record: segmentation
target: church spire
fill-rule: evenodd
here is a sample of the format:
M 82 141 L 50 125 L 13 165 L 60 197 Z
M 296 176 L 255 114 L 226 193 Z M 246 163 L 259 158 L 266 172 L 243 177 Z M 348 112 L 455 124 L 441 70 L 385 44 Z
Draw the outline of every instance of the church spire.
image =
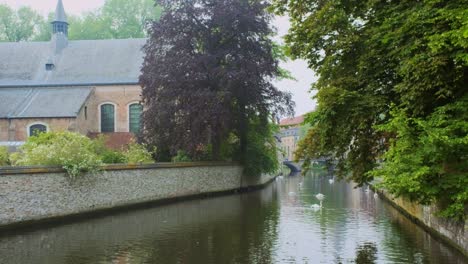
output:
M 52 21 L 53 28 L 53 32 L 54 34 L 61 33 L 67 36 L 68 36 L 68 27 L 67 18 L 64 7 L 62 1 L 63 0 L 58 0 L 57 6 L 55 12 L 55 18 L 53 22 Z
M 55 18 L 52 24 L 52 31 L 53 33 L 51 41 L 52 47 L 54 54 L 59 54 L 63 49 L 67 47 L 68 43 L 68 26 L 67 19 L 62 0 L 58 0 L 58 1 L 55 13 Z

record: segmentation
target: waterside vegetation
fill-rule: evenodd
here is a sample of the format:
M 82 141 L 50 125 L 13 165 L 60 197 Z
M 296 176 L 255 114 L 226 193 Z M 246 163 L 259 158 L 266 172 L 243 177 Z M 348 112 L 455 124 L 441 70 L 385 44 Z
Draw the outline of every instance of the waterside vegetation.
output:
M 291 57 L 305 59 L 320 77 L 313 87 L 317 92 L 318 109 L 306 119 L 312 128 L 300 145 L 296 158 L 306 160 L 306 164 L 316 157 L 330 156 L 338 162 L 337 168 L 341 177 L 363 184 L 370 182 L 376 177 L 383 179 L 382 186 L 396 195 L 403 195 L 424 204 L 439 202 L 442 208 L 441 215 L 459 220 L 466 219 L 468 204 L 468 114 L 467 110 L 468 54 L 468 0 L 447 1 L 439 0 L 416 1 L 292 0 L 275 0 L 272 9 L 279 15 L 288 14 L 291 18 L 292 26 L 286 40 Z
M 123 163 L 132 164 L 138 164 L 153 163 L 152 153 L 147 150 L 145 146 L 134 143 L 129 144 L 126 148 L 118 151 L 109 149 L 104 144 L 105 138 L 103 137 L 93 140 L 81 134 L 69 132 L 49 132 L 47 133 L 40 133 L 34 136 L 30 137 L 24 145 L 20 147 L 19 152 L 11 154 L 3 165 L 10 164 L 14 166 L 59 166 L 66 170 L 70 177 L 76 177 L 85 172 L 98 172 L 101 166 L 105 164 Z

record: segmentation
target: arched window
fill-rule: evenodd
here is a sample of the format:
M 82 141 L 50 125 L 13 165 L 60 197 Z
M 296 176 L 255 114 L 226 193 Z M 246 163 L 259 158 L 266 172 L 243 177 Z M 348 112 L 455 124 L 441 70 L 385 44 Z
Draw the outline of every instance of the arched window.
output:
M 115 106 L 112 104 L 107 103 L 109 104 L 102 104 L 100 107 L 100 120 L 101 132 L 106 133 L 115 132 Z
M 143 109 L 142 105 L 138 103 L 134 103 L 130 105 L 129 106 L 129 131 L 136 134 L 140 133 L 141 125 L 141 117 Z
M 43 133 L 47 132 L 47 126 L 44 124 L 33 124 L 29 126 L 28 133 L 29 136 L 35 136 L 41 133 Z

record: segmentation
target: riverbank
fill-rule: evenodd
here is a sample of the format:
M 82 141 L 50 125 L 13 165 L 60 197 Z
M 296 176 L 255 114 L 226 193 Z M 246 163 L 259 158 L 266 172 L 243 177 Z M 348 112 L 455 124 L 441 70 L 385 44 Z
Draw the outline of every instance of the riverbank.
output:
M 397 209 L 404 215 L 426 230 L 429 233 L 456 248 L 468 258 L 468 232 L 465 231 L 468 229 L 468 221 L 462 222 L 457 222 L 449 219 L 443 218 L 437 216 L 438 209 L 436 205 L 425 206 L 411 201 L 403 197 L 399 197 L 397 198 L 384 190 L 377 190 L 378 194 L 384 199 Z
M 75 179 L 70 179 L 61 168 L 49 167 L 5 168 L 0 169 L 0 229 L 9 229 L 46 222 L 62 220 L 68 218 L 79 217 L 84 214 L 98 213 L 150 203 L 165 202 L 223 193 L 239 191 L 248 188 L 257 188 L 266 184 L 276 177 L 265 175 L 255 178 L 243 176 L 243 169 L 240 165 L 231 163 L 203 162 L 201 163 L 163 163 L 148 165 L 115 165 L 103 167 L 102 172 L 97 174 L 87 174 Z
M 185 263 L 199 264 L 238 263 L 357 263 L 358 257 L 369 256 L 376 263 L 436 263 L 467 264 L 466 260 L 460 252 L 436 239 L 402 214 L 387 202 L 375 197 L 364 188 L 355 188 L 355 184 L 342 181 L 328 182 L 333 176 L 324 171 L 314 170 L 303 176 L 281 177 L 257 191 L 252 191 L 231 195 L 222 195 L 205 199 L 195 199 L 155 206 L 146 206 L 133 210 L 122 210 L 117 213 L 85 218 L 81 221 L 74 220 L 63 224 L 0 232 L 0 255 L 2 264 L 34 263 L 39 264 L 124 263 L 156 263 L 160 264 Z M 318 201 L 314 196 L 320 192 L 326 196 L 322 210 L 316 211 L 311 208 Z

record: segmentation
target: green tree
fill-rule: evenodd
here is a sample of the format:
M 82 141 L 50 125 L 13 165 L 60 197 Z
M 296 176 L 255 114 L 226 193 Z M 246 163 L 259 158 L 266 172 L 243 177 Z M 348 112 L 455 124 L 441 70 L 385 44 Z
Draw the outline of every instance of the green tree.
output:
M 396 129 L 375 129 L 381 125 L 393 123 L 396 116 L 389 114 L 393 104 L 410 128 L 414 129 L 414 139 L 421 140 L 426 137 L 425 132 L 409 120 L 430 121 L 437 109 L 455 104 L 466 95 L 468 78 L 468 0 L 386 1 L 363 0 L 275 0 L 274 10 L 279 14 L 287 13 L 291 18 L 292 26 L 286 40 L 292 58 L 305 58 L 312 69 L 318 73 L 319 79 L 313 86 L 317 91 L 318 106 L 316 115 L 311 121 L 313 127 L 300 149 L 299 158 L 314 158 L 324 154 L 338 159 L 338 168 L 341 175 L 362 184 L 371 180 L 375 174 L 369 172 L 376 169 L 380 154 L 397 149 L 401 126 Z M 451 181 L 439 176 L 443 174 L 433 174 L 435 187 Z M 405 164 L 392 156 L 384 156 L 383 165 L 395 162 Z M 412 150 L 415 154 L 423 151 L 427 146 L 415 144 Z M 433 192 L 431 200 L 442 198 L 437 193 L 443 192 Z M 462 170 L 457 177 L 467 177 L 467 170 Z M 384 170 L 379 176 L 395 177 Z M 428 160 L 422 160 L 416 167 L 429 164 Z M 423 195 L 423 191 L 416 191 L 416 196 Z M 455 187 L 452 194 L 461 193 Z M 397 189 L 391 188 L 394 193 L 401 193 Z M 448 123 L 454 117 L 448 116 Z M 436 163 L 445 160 L 441 157 Z
M 69 34 L 69 38 L 73 40 L 90 39 L 111 39 L 134 38 L 142 38 L 147 36 L 147 24 L 151 21 L 157 19 L 161 16 L 162 11 L 160 7 L 155 5 L 154 0 L 106 0 L 103 7 L 91 12 L 86 13 L 79 17 L 69 17 L 70 30 Z
M 141 38 L 146 36 L 147 23 L 153 20 L 158 19 L 161 15 L 162 10 L 161 10 L 160 6 L 156 6 L 154 0 L 107 0 L 101 10 L 101 15 L 103 20 L 108 27 L 111 34 L 112 38 Z
M 147 26 L 148 22 L 157 19 L 161 16 L 161 8 L 155 5 L 154 0 L 106 0 L 103 7 L 91 12 L 86 13 L 79 17 L 69 17 L 70 30 L 69 34 L 69 38 L 73 40 L 88 39 L 111 39 L 134 38 L 142 38 L 147 36 Z
M 5 5 L 0 5 L 0 41 L 14 42 L 25 41 L 29 41 L 35 39 L 39 33 L 40 29 L 40 25 L 43 24 L 44 20 L 37 12 L 28 7 L 22 7 L 17 10 L 13 10 L 13 9 Z
M 104 39 L 112 39 L 113 37 L 110 31 L 110 26 L 105 22 L 103 17 L 97 12 L 90 12 L 80 16 L 70 16 L 68 19 L 70 25 L 69 34 L 69 40 L 81 40 Z
M 150 30 L 150 38 L 145 48 L 146 56 L 140 79 L 143 89 L 143 101 L 147 107 L 143 115 L 144 140 L 150 144 L 158 147 L 159 155 L 174 156 L 179 150 L 183 150 L 192 158 L 197 159 L 207 150 L 211 151 L 214 160 L 221 158 L 226 142 L 235 143 L 237 148 L 230 158 L 242 161 L 248 174 L 259 174 L 275 167 L 270 166 L 272 159 L 276 159 L 276 153 L 271 143 L 272 137 L 268 122 L 271 115 L 276 114 L 292 113 L 291 95 L 280 91 L 272 85 L 271 80 L 281 75 L 278 65 L 279 52 L 270 37 L 273 33 L 270 25 L 271 15 L 265 11 L 268 2 L 259 1 L 197 0 L 193 1 L 177 0 L 159 0 L 165 11 L 160 20 L 153 23 Z
M 68 15 L 69 31 L 69 40 L 107 39 L 142 38 L 147 36 L 147 26 L 148 22 L 157 19 L 161 16 L 162 10 L 159 6 L 156 6 L 153 0 L 106 0 L 103 7 L 90 12 L 85 13 L 79 16 Z M 0 5 L 0 41 L 25 41 L 29 40 L 40 41 L 46 41 L 50 40 L 52 32 L 51 27 L 51 23 L 54 19 L 54 13 L 49 13 L 46 20 L 28 7 L 20 9 L 16 12 L 6 5 Z
M 426 118 L 411 117 L 401 109 L 397 108 L 391 112 L 392 119 L 389 123 L 378 127 L 381 131 L 394 134 L 389 143 L 391 147 L 383 156 L 384 160 L 380 167 L 372 171 L 372 175 L 383 179 L 382 186 L 396 195 L 401 195 L 424 204 L 428 204 L 439 201 L 443 208 L 442 215 L 461 220 L 465 217 L 465 207 L 468 201 L 468 94 L 456 102 L 438 108 Z

